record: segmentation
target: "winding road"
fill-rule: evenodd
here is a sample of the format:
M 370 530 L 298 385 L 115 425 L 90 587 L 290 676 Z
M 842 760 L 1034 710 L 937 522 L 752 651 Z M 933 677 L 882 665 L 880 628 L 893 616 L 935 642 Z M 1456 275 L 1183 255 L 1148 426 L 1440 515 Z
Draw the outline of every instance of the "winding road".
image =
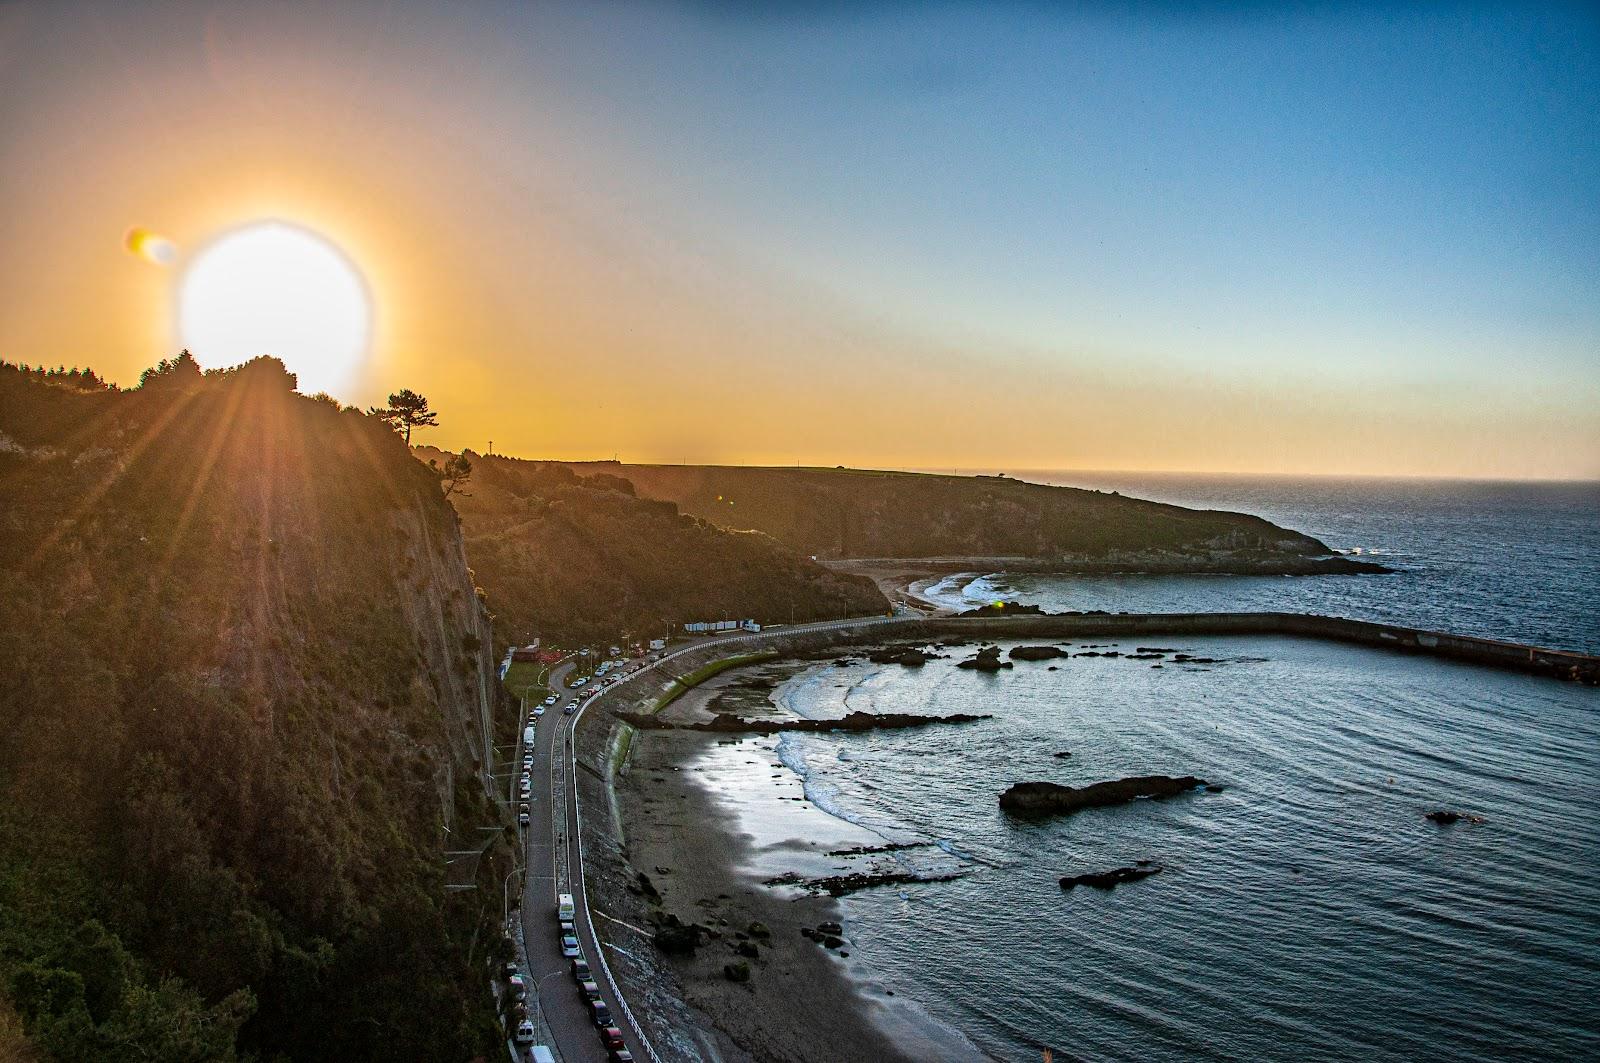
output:
M 766 631 L 697 640 L 648 664 L 630 662 L 617 682 L 582 703 L 575 714 L 567 717 L 562 708 L 578 691 L 568 685 L 575 664 L 563 663 L 550 672 L 549 687 L 558 700 L 538 719 L 533 755 L 534 800 L 530 801 L 530 825 L 523 830 L 525 865 L 521 910 L 521 970 L 538 1005 L 535 1021 L 539 1042 L 548 1044 L 564 1063 L 606 1063 L 610 1057 L 570 970 L 572 961 L 560 954 L 556 896 L 571 892 L 576 902 L 575 922 L 583 958 L 588 961 L 604 1001 L 635 1059 L 660 1063 L 645 1030 L 630 1011 L 610 971 L 594 928 L 582 876 L 581 819 L 576 783 L 575 731 L 585 712 L 640 675 L 656 671 L 683 654 L 716 645 L 735 651 L 786 636 L 832 630 L 857 630 L 921 616 L 907 609 L 895 615 L 787 626 Z M 534 706 L 528 705 L 519 726 L 519 734 Z M 523 752 L 519 743 L 515 764 L 520 765 Z

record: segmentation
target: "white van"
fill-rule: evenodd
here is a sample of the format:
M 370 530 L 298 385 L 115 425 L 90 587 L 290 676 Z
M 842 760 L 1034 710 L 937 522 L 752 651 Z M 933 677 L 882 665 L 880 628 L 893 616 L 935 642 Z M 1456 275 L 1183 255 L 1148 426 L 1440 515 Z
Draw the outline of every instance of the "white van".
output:
M 564 893 L 557 896 L 557 910 L 558 920 L 565 922 L 572 922 L 575 918 L 575 903 L 572 895 Z
M 555 1063 L 554 1057 L 549 1047 L 542 1045 L 533 1045 L 530 1049 L 529 1060 L 533 1063 Z

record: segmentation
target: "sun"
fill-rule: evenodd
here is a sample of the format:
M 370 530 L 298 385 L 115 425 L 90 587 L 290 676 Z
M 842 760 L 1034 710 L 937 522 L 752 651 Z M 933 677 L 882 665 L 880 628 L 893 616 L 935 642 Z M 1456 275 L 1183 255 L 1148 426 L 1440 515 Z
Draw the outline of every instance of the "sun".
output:
M 204 366 L 231 366 L 261 355 L 275 355 L 297 376 L 301 393 L 334 392 L 350 384 L 367 356 L 371 327 L 371 304 L 363 277 L 348 257 L 332 243 L 309 229 L 279 221 L 253 223 L 225 234 L 197 254 L 184 273 L 178 297 L 179 330 L 183 343 Z

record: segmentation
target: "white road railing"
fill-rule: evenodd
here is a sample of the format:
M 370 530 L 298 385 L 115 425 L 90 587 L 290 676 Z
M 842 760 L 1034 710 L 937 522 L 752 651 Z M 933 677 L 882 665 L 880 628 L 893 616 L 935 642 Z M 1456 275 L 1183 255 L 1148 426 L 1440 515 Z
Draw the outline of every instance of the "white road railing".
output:
M 588 906 L 583 869 L 582 832 L 582 808 L 577 796 L 576 731 L 585 711 L 611 692 L 679 656 L 706 648 L 751 644 L 803 633 L 919 622 L 923 618 L 897 615 L 796 625 L 755 633 L 702 641 L 665 654 L 657 661 L 628 673 L 592 697 L 583 699 L 564 731 L 566 754 L 562 761 L 566 776 L 562 789 L 563 802 L 570 800 L 577 829 L 575 838 L 567 839 L 566 856 L 576 858 L 566 867 L 570 893 L 585 915 L 593 954 L 612 989 L 619 1008 L 652 1063 L 663 1063 L 628 1005 L 619 982 L 611 970 L 594 927 L 593 914 Z M 563 814 L 560 820 L 564 831 L 568 821 Z

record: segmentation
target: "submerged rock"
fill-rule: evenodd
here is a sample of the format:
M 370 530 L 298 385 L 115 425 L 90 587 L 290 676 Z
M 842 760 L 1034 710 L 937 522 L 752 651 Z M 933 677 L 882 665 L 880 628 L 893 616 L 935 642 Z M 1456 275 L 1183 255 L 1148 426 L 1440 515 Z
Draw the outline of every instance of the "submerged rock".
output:
M 1097 783 L 1082 787 L 1072 787 L 1044 781 L 1024 782 L 1013 785 L 999 796 L 1000 807 L 1008 811 L 1026 813 L 1068 813 L 1087 808 L 1108 806 L 1125 803 L 1141 798 L 1165 798 L 1208 785 L 1205 781 L 1193 776 L 1175 777 L 1154 775 Z
M 1062 877 L 1059 881 L 1060 889 L 1071 890 L 1080 884 L 1104 890 L 1110 890 L 1119 884 L 1134 881 L 1161 873 L 1162 867 L 1151 865 L 1149 861 L 1138 861 L 1138 866 L 1123 867 L 1101 872 Z

